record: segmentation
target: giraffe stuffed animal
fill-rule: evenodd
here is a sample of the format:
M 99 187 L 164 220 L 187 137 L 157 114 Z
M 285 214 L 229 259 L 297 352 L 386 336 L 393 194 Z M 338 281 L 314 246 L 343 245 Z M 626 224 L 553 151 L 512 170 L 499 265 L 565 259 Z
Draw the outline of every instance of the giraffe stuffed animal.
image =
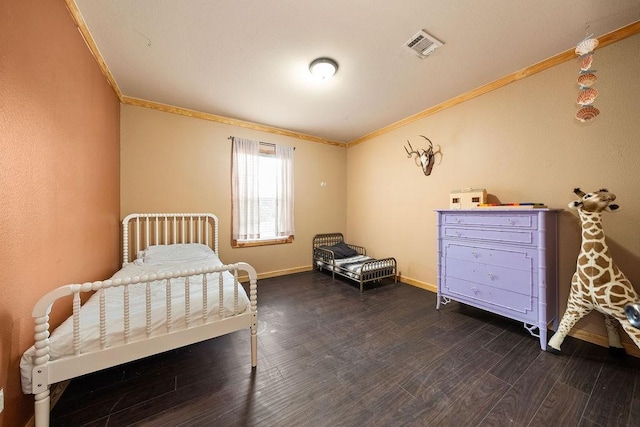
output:
M 616 319 L 639 348 L 640 346 L 640 331 L 631 325 L 625 313 L 625 305 L 639 301 L 631 283 L 615 264 L 606 242 L 602 226 L 602 212 L 614 212 L 620 207 L 612 203 L 617 197 L 606 189 L 588 193 L 576 188 L 573 192 L 581 198 L 570 203 L 569 208 L 577 209 L 581 223 L 582 235 L 581 249 L 577 259 L 577 267 L 571 282 L 571 287 L 566 310 L 556 332 L 550 340 L 546 350 L 555 354 L 560 354 L 561 344 L 576 322 L 595 309 L 603 314 L 608 335 L 609 347 L 612 354 L 620 356 L 626 354 L 618 333 Z

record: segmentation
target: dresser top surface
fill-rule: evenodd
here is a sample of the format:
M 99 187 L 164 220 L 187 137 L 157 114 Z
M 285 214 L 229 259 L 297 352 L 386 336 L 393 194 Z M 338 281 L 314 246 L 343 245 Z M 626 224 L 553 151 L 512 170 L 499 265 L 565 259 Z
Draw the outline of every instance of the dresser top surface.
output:
M 564 209 L 544 208 L 535 208 L 501 207 L 495 207 L 493 208 L 485 208 L 463 209 L 436 209 L 435 212 L 452 213 L 480 213 L 503 212 L 519 212 L 523 213 L 542 212 L 559 212 Z

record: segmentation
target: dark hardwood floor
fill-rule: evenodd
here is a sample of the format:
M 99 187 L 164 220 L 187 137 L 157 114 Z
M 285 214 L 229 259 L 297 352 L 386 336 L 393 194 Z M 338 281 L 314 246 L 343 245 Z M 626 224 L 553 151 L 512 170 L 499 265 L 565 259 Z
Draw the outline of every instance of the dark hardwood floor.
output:
M 259 358 L 257 370 L 251 372 L 249 331 L 243 331 L 73 380 L 52 412 L 51 426 L 467 426 L 640 426 L 640 360 L 630 356 L 623 359 L 609 358 L 607 349 L 568 337 L 563 346 L 563 355 L 555 356 L 540 350 L 538 340 L 523 329 L 522 324 L 453 302 L 437 312 L 435 294 L 402 283 L 385 282 L 360 294 L 357 284 L 314 271 L 259 281 Z

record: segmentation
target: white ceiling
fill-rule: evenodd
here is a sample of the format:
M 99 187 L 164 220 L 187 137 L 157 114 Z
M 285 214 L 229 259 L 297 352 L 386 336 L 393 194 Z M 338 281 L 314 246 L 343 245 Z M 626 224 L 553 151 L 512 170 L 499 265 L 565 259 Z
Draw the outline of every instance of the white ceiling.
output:
M 570 49 L 588 34 L 603 35 L 640 19 L 640 2 L 636 0 L 340 0 L 188 0 L 74 0 L 121 92 L 126 96 L 280 128 L 341 142 L 350 141 Z M 446 44 L 425 59 L 419 59 L 402 45 L 422 29 Z M 310 78 L 308 66 L 312 59 L 327 55 L 339 63 L 338 73 L 330 81 L 318 82 Z

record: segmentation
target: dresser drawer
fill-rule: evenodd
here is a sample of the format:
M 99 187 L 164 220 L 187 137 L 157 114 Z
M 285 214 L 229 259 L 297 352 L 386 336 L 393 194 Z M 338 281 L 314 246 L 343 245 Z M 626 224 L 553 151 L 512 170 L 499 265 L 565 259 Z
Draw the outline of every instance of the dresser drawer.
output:
M 452 227 L 444 226 L 442 232 L 442 237 L 461 239 L 471 239 L 489 242 L 506 243 L 512 243 L 532 245 L 537 244 L 537 235 L 536 231 L 532 230 L 501 229 Z
M 450 279 L 458 279 L 469 283 L 473 282 L 488 287 L 500 289 L 528 296 L 537 296 L 537 283 L 536 274 L 534 269 L 526 270 L 521 270 L 513 269 L 501 266 L 491 265 L 449 258 L 445 260 L 445 264 L 442 270 L 446 282 Z
M 446 277 L 443 284 L 442 295 L 476 306 L 513 318 L 517 317 L 521 320 L 533 320 L 537 319 L 537 312 L 538 302 L 537 298 L 531 296 L 467 281 L 452 277 Z M 514 316 L 517 312 L 518 316 Z
M 447 213 L 442 215 L 442 225 L 449 225 L 483 227 L 496 227 L 503 228 L 526 229 L 534 230 L 537 229 L 537 217 L 527 213 L 505 212 L 493 213 L 489 215 L 484 212 L 475 213 L 466 211 L 459 213 Z
M 452 259 L 467 261 L 496 266 L 501 266 L 519 270 L 532 271 L 537 264 L 537 260 L 538 252 L 536 248 L 508 247 L 483 247 L 475 245 L 466 245 L 456 241 L 448 240 L 444 240 L 442 244 L 442 259 L 446 261 Z

